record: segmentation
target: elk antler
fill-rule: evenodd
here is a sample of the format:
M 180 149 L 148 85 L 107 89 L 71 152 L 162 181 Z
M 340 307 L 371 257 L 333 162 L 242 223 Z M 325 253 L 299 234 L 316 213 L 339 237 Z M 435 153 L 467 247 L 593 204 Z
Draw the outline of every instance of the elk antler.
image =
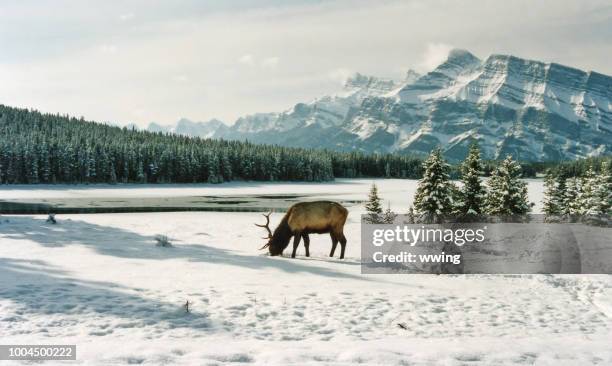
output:
M 266 229 L 268 233 L 268 237 L 262 239 L 266 239 L 268 240 L 272 238 L 272 232 L 269 226 L 270 220 L 270 216 L 272 212 L 271 210 L 268 214 L 263 214 L 264 217 L 266 217 L 266 223 L 262 225 L 260 224 L 256 224 L 255 222 L 255 226 L 261 227 Z M 269 242 L 259 249 L 261 250 L 269 246 L 270 245 Z

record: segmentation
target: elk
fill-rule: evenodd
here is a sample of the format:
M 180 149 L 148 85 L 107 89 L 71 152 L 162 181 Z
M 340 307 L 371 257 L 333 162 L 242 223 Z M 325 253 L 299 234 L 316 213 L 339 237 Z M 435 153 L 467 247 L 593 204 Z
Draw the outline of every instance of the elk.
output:
M 295 204 L 290 207 L 276 229 L 272 232 L 269 226 L 271 212 L 262 216 L 266 216 L 266 224 L 255 224 L 255 225 L 266 229 L 268 233 L 267 242 L 261 249 L 268 248 L 271 256 L 282 255 L 284 250 L 288 245 L 291 237 L 294 237 L 293 245 L 292 258 L 295 258 L 297 249 L 302 238 L 304 239 L 304 244 L 307 258 L 310 256 L 309 249 L 310 242 L 309 234 L 314 233 L 318 234 L 329 233 L 331 237 L 332 243 L 330 255 L 332 258 L 339 241 L 341 245 L 340 259 L 344 258 L 346 243 L 347 241 L 344 235 L 343 230 L 348 214 L 348 210 L 338 203 L 329 201 L 317 201 L 315 202 L 303 202 Z

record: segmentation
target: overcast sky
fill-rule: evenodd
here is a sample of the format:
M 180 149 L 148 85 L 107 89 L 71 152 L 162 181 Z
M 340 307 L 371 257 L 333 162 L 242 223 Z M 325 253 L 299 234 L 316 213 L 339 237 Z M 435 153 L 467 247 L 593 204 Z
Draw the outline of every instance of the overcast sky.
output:
M 153 120 L 167 125 L 183 117 L 195 120 L 220 119 L 231 124 L 239 116 L 252 113 L 285 110 L 295 103 L 338 90 L 346 76 L 353 72 L 399 78 L 410 67 L 424 73 L 443 60 L 451 47 L 467 49 L 482 59 L 493 53 L 508 54 L 612 74 L 612 5 L 609 0 L 594 1 L 472 0 L 372 1 L 236 0 L 203 1 L 195 0 L 154 1 L 150 0 L 112 1 L 50 0 L 46 1 L 4 0 L 0 3 L 0 103 L 124 124 L 133 123 L 144 126 Z

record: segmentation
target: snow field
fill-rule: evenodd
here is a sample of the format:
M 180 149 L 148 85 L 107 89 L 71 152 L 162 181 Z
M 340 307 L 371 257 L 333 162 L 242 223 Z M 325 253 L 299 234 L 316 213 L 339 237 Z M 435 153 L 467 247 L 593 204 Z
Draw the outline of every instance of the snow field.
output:
M 2 216 L 0 227 L 0 334 L 3 344 L 76 343 L 79 364 L 151 364 L 216 365 L 245 363 L 262 365 L 313 364 L 336 365 L 364 364 L 419 365 L 575 365 L 612 363 L 611 331 L 612 281 L 609 275 L 571 276 L 522 275 L 510 276 L 360 275 L 359 216 L 363 208 L 352 206 L 346 228 L 347 260 L 329 259 L 330 240 L 327 235 L 311 235 L 311 258 L 304 258 L 301 245 L 296 259 L 269 257 L 257 249 L 263 244 L 264 231 L 252 224 L 264 220 L 259 213 L 198 212 L 127 214 L 60 215 L 58 225 L 47 224 L 44 216 Z M 328 198 L 365 197 L 372 180 L 348 181 L 332 184 L 282 184 L 257 187 L 219 187 L 231 194 L 243 193 L 254 188 L 260 194 L 308 191 Z M 398 211 L 407 209 L 415 187 L 406 186 L 406 181 L 377 180 L 381 196 Z M 173 248 L 155 247 L 155 234 L 170 236 Z M 182 305 L 188 300 L 192 302 L 192 313 L 186 313 Z M 271 226 L 275 226 L 283 214 L 273 213 Z M 117 194 L 135 194 L 121 189 L 112 188 Z M 190 189 L 213 190 L 205 185 Z M 182 191 L 172 186 L 173 194 Z

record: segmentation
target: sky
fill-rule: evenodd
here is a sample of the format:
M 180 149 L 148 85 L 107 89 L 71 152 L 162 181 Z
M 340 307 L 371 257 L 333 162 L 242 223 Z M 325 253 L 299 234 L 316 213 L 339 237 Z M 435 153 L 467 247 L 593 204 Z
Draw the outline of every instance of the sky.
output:
M 286 110 L 296 103 L 339 91 L 346 78 L 354 72 L 399 79 L 409 68 L 425 73 L 444 61 L 451 48 L 464 48 L 481 58 L 500 53 L 612 74 L 612 5 L 609 0 L 513 0 L 417 0 L 392 1 L 220 0 L 209 1 L 191 0 L 158 1 L 153 0 L 100 1 L 63 0 L 2 0 L 0 4 L 0 104 L 70 115 L 97 121 L 144 126 L 151 122 L 171 124 L 182 118 L 201 121 L 217 118 L 229 124 L 245 114 Z

